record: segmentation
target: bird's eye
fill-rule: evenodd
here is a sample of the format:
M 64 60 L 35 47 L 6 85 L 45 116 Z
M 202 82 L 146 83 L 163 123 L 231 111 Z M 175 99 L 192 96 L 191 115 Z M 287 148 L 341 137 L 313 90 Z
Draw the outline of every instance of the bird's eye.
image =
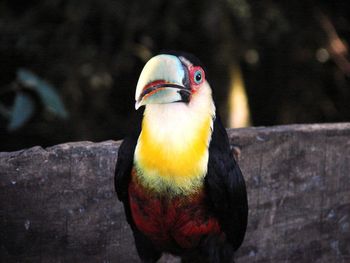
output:
M 194 74 L 194 81 L 196 84 L 200 84 L 202 80 L 202 72 L 201 70 L 197 70 Z
M 190 81 L 193 89 L 198 89 L 200 86 L 205 80 L 205 73 L 203 69 L 199 66 L 191 66 L 189 70 L 190 76 Z

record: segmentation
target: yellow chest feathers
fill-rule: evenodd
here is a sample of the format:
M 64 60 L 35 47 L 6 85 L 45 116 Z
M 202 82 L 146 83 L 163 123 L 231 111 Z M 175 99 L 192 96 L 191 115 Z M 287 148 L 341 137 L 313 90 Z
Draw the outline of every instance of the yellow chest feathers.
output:
M 202 103 L 202 105 L 188 105 L 181 103 L 177 103 L 166 105 L 147 105 L 142 125 L 142 130 L 139 137 L 135 152 L 134 163 L 138 176 L 144 184 L 155 190 L 170 189 L 176 191 L 185 192 L 194 190 L 202 184 L 202 180 L 206 173 L 209 154 L 208 149 L 212 132 L 213 118 L 215 110 L 213 103 L 210 100 L 208 104 Z

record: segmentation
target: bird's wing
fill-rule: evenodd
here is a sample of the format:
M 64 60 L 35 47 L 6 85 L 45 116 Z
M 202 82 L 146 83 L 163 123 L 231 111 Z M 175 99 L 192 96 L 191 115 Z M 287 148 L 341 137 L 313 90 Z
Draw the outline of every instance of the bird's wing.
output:
M 214 215 L 216 215 L 229 243 L 233 246 L 234 250 L 237 250 L 243 241 L 246 230 L 247 223 L 248 209 L 247 197 L 245 184 L 243 176 L 239 167 L 234 159 L 230 149 L 228 138 L 226 131 L 218 117 L 215 118 L 213 131 L 209 149 L 208 171 L 205 180 L 205 184 L 210 206 Z
M 133 161 L 135 148 L 137 143 L 137 137 L 131 136 L 132 137 L 125 138 L 119 149 L 117 162 L 115 172 L 115 187 L 117 194 L 119 200 L 123 202 L 126 218 L 132 230 L 134 236 L 136 248 L 139 255 L 143 262 L 156 262 L 160 258 L 161 254 L 149 239 L 141 232 L 137 229 L 133 220 L 132 217 L 129 201 L 129 196 L 128 189 L 131 178 L 131 172 L 133 165 Z
M 130 136 L 124 139 L 119 149 L 118 154 L 117 162 L 115 172 L 115 187 L 117 194 L 119 200 L 123 202 L 126 218 L 132 230 L 134 236 L 136 248 L 138 253 L 140 257 L 143 262 L 156 262 L 160 258 L 161 254 L 149 239 L 141 232 L 137 229 L 133 220 L 130 207 L 129 200 L 129 195 L 128 191 L 129 185 L 131 178 L 131 173 L 133 165 L 134 154 L 138 138 L 140 131 L 140 127 L 137 127 L 136 131 L 132 132 Z
M 137 139 L 133 136 L 124 139 L 119 149 L 118 153 L 118 157 L 115 172 L 115 187 L 117 194 L 119 200 L 123 202 L 126 216 L 129 224 L 133 227 L 133 221 L 131 217 L 131 214 L 129 202 L 129 196 L 128 191 L 129 183 L 131 179 L 131 173 L 133 165 L 133 161 L 135 148 L 137 143 Z

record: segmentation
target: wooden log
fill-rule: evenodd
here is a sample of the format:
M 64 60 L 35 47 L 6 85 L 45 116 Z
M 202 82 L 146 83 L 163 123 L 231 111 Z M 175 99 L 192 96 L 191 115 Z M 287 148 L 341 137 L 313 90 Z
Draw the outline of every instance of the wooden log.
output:
M 237 262 L 350 262 L 350 123 L 339 124 L 282 126 L 267 128 L 247 128 L 228 131 L 231 142 L 239 156 L 239 162 L 247 183 L 249 199 L 249 223 L 245 241 L 236 256 Z M 123 210 L 115 195 L 113 177 L 119 142 L 108 141 L 100 143 L 82 142 L 62 144 L 44 149 L 39 147 L 13 152 L 0 152 L 0 262 L 131 262 L 139 262 L 129 227 L 125 221 Z M 179 262 L 173 257 L 164 257 L 162 262 Z

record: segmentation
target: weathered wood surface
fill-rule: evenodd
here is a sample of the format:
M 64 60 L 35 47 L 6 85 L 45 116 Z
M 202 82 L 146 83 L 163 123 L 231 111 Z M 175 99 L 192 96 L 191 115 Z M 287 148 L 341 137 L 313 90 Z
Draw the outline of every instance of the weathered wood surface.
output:
M 238 262 L 350 262 L 350 124 L 330 124 L 326 125 L 297 125 L 266 128 L 249 128 L 229 131 L 231 142 L 240 149 L 239 162 L 247 182 L 250 206 L 248 231 L 244 243 L 236 257 Z M 125 222 L 121 204 L 117 202 L 113 187 L 113 175 L 119 142 L 108 141 L 101 143 L 82 142 L 62 144 L 45 149 L 37 147 L 21 151 L 0 154 L 0 262 L 138 262 L 129 228 Z M 163 261 L 176 262 L 176 259 L 168 258 Z

